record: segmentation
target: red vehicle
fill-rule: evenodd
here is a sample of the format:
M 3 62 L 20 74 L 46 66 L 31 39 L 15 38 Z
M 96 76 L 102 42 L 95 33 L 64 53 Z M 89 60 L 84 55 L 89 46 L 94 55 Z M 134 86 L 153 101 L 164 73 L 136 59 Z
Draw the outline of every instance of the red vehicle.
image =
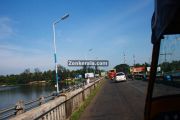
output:
M 109 69 L 108 75 L 109 79 L 113 80 L 115 78 L 116 74 L 116 70 L 114 69 L 110 70 Z

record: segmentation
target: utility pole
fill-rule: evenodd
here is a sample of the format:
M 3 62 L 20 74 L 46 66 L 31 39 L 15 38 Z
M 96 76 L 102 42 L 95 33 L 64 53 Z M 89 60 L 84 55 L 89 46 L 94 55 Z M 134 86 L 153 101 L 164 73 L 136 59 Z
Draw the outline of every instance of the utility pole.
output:
M 125 64 L 126 63 L 125 54 L 123 51 L 124 63 Z
M 135 67 L 135 55 L 133 55 L 133 59 L 134 65 Z
M 168 53 L 164 52 L 166 53 L 162 53 L 159 55 L 164 55 L 165 57 L 165 62 L 167 62 L 167 55 L 172 55 L 172 53 Z
M 165 48 L 165 52 L 164 53 L 160 53 L 160 55 L 164 55 L 165 56 L 165 60 L 163 61 L 167 62 L 167 55 L 172 55 L 172 53 L 167 53 L 166 50 L 166 46 Z

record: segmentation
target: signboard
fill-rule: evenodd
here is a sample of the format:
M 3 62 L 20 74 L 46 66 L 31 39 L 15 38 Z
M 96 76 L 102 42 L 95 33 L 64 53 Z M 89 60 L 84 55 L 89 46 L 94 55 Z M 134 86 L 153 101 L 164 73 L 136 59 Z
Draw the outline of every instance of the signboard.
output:
M 160 72 L 161 71 L 161 67 L 157 67 L 157 72 Z M 151 67 L 147 67 L 147 72 L 150 72 Z
M 131 71 L 135 73 L 138 72 L 136 73 L 141 72 L 145 71 L 145 66 L 141 66 L 143 67 L 132 67 L 132 70 Z
M 147 67 L 147 72 L 150 72 L 150 68 L 152 67 Z
M 85 73 L 85 78 L 94 78 L 94 73 Z
M 101 72 L 101 76 L 106 76 L 106 72 Z
M 104 66 L 108 66 L 109 65 L 109 61 L 107 60 L 68 60 L 68 66 L 99 66 L 103 67 Z

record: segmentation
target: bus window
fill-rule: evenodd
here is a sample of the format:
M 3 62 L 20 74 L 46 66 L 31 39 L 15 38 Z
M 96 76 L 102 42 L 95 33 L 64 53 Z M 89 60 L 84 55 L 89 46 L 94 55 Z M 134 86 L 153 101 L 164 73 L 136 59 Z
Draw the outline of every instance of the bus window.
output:
M 157 70 L 157 73 L 154 87 L 153 96 L 153 97 L 164 96 L 169 95 L 180 94 L 180 35 L 167 35 L 169 36 L 165 36 L 164 39 L 161 40 L 161 44 L 160 48 L 159 59 L 158 64 L 159 70 Z

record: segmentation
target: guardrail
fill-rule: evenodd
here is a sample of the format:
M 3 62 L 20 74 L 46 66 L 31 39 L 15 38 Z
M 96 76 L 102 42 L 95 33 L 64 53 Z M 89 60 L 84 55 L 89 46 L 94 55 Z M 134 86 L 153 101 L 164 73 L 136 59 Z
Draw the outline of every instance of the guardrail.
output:
M 2 110 L 0 110 L 0 119 L 8 119 L 10 118 L 15 120 L 26 119 L 36 119 L 45 118 L 49 120 L 53 119 L 57 119 L 57 120 L 61 119 L 68 118 L 77 106 L 78 104 L 79 106 L 81 102 L 85 100 L 85 99 L 90 93 L 91 89 L 92 89 L 99 83 L 100 79 L 97 79 L 96 81 L 87 85 L 86 85 L 82 83 L 73 86 L 66 89 L 61 90 L 59 94 L 52 93 L 51 95 L 46 96 L 42 96 L 39 98 L 38 99 L 26 102 L 22 101 L 18 101 L 16 105 Z M 78 103 L 76 102 L 74 101 L 78 101 Z M 58 116 L 56 115 L 57 113 L 58 115 Z

